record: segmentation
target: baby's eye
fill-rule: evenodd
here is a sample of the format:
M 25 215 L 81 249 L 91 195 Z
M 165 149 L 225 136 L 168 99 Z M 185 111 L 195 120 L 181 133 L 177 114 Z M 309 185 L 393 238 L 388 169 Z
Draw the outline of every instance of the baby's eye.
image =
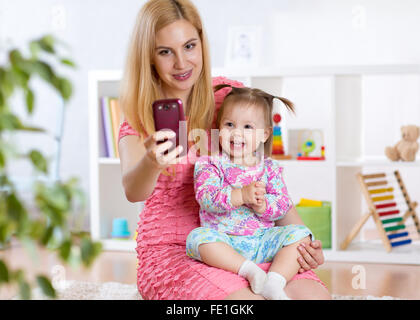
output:
M 249 125 L 245 125 L 244 128 L 247 129 L 253 129 L 253 126 L 248 124 Z
M 229 122 L 227 122 L 226 121 L 225 126 L 229 127 L 233 127 L 233 123 Z

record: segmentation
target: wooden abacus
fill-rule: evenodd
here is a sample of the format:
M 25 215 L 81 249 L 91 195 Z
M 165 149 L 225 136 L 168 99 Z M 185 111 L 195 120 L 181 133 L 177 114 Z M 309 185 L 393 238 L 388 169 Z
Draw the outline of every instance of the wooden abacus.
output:
M 413 220 L 417 231 L 420 235 L 420 227 L 419 220 L 415 211 L 418 204 L 411 201 L 399 171 L 394 171 L 394 175 L 401 191 L 408 209 L 403 215 L 397 204 L 395 198 L 394 189 L 387 179 L 387 175 L 383 173 L 363 175 L 358 172 L 357 177 L 360 184 L 362 192 L 368 205 L 369 212 L 364 215 L 356 224 L 341 245 L 341 249 L 345 250 L 351 242 L 360 231 L 362 227 L 371 216 L 376 225 L 385 248 L 387 252 L 391 251 L 393 247 L 409 244 L 413 241 L 409 237 L 409 233 L 406 228 L 405 223 L 410 216 Z

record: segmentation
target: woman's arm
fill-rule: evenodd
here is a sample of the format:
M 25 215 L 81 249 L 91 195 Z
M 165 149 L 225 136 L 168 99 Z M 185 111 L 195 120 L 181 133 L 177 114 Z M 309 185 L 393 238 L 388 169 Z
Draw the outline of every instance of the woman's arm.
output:
M 172 146 L 172 142 L 168 141 L 158 145 L 157 141 L 172 137 L 172 133 L 158 131 L 148 137 L 143 141 L 137 136 L 132 135 L 123 137 L 119 142 L 119 150 L 122 174 L 122 182 L 127 199 L 131 202 L 138 202 L 146 200 L 152 194 L 159 176 L 162 171 L 172 163 L 182 150 L 179 146 L 166 155 L 163 153 Z
M 122 174 L 122 181 L 127 200 L 131 202 L 135 202 L 144 201 L 153 192 L 158 178 L 161 171 L 149 162 L 148 158 L 144 157 L 146 153 L 146 149 L 139 137 L 131 135 L 132 136 L 127 136 L 121 139 L 119 143 L 119 150 Z
M 322 244 L 320 240 L 316 240 L 311 242 L 309 246 L 299 246 L 298 249 L 301 255 L 298 259 L 298 261 L 302 267 L 299 271 L 300 273 L 308 270 L 315 269 L 320 265 L 324 264 L 324 256 L 322 250 Z M 304 225 L 304 224 L 297 211 L 293 205 L 284 218 L 282 219 L 274 221 L 276 226 L 282 226 L 292 224 Z

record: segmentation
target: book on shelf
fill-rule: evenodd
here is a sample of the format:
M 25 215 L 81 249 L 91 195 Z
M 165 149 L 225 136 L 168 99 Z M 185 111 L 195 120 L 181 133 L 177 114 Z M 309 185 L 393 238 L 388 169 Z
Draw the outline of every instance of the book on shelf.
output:
M 101 108 L 103 128 L 103 136 L 104 144 L 105 156 L 111 158 L 119 158 L 118 146 L 118 142 L 119 128 L 122 121 L 121 110 L 118 102 L 118 98 L 114 97 L 104 96 L 101 99 Z

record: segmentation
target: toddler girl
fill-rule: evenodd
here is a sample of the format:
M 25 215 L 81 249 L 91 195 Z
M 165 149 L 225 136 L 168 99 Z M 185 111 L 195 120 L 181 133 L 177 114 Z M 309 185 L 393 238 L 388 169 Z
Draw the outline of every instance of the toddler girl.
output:
M 226 97 L 217 115 L 217 125 L 219 129 L 219 144 L 221 148 L 217 154 L 201 157 L 195 162 L 194 177 L 194 184 L 196 199 L 200 205 L 200 217 L 201 227 L 195 229 L 188 235 L 186 250 L 188 256 L 212 266 L 236 273 L 248 280 L 253 292 L 271 300 L 280 300 L 289 299 L 284 291 L 285 284 L 299 271 L 297 246 L 302 242 L 308 243 L 313 236 L 310 230 L 303 225 L 275 226 L 275 221 L 284 218 L 293 205 L 282 176 L 283 169 L 278 162 L 264 155 L 271 155 L 272 137 L 272 111 L 274 98 L 281 100 L 289 110 L 294 111 L 293 104 L 287 99 L 273 96 L 258 89 L 232 87 L 231 91 Z M 265 262 L 272 262 L 267 274 L 256 264 Z M 215 92 L 230 85 L 221 85 L 215 88 Z

